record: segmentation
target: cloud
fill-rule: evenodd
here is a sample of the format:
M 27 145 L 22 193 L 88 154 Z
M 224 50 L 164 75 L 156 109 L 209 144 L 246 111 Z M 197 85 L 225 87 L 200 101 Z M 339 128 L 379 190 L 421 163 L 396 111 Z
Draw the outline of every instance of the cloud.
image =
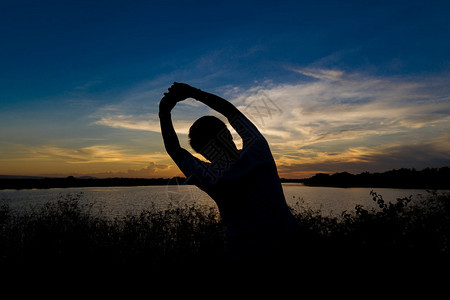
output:
M 118 146 L 108 145 L 100 145 L 84 147 L 76 149 L 45 145 L 43 146 L 39 146 L 31 150 L 33 159 L 61 160 L 67 163 L 75 163 L 73 164 L 86 163 L 111 162 L 116 162 L 121 161 L 125 157 L 124 152 Z
M 154 152 L 149 154 L 145 153 L 135 152 L 132 147 L 120 145 L 96 145 L 78 148 L 63 147 L 48 145 L 44 145 L 40 146 L 36 146 L 28 150 L 28 153 L 22 155 L 23 158 L 30 160 L 36 160 L 59 161 L 70 164 L 81 164 L 104 163 L 117 163 L 140 164 L 152 161 L 158 163 L 165 164 L 169 161 L 167 153 L 162 153 Z
M 312 156 L 308 158 L 308 151 L 304 151 L 305 157 L 301 158 L 296 157 L 291 160 L 283 160 L 277 161 L 278 170 L 281 177 L 309 177 L 317 173 L 340 172 L 345 171 L 355 173 L 359 173 L 364 171 L 377 172 L 381 172 L 396 168 L 411 168 L 422 169 L 428 167 L 441 167 L 450 165 L 450 159 L 449 144 L 445 145 L 435 142 L 420 144 L 408 144 L 393 146 L 363 147 L 348 148 L 345 152 L 331 153 L 314 152 Z
M 364 74 L 348 73 L 338 70 L 308 69 L 294 70 L 311 79 L 294 84 L 273 85 L 269 83 L 253 87 L 247 90 L 236 90 L 231 99 L 257 126 L 266 135 L 275 157 L 285 172 L 299 170 L 309 165 L 321 171 L 331 170 L 333 165 L 341 167 L 353 165 L 371 167 L 383 158 L 389 161 L 387 156 L 379 154 L 382 149 L 399 149 L 395 153 L 405 150 L 403 163 L 412 165 L 419 160 L 419 156 L 408 150 L 413 141 L 420 144 L 413 149 L 419 149 L 421 145 L 428 145 L 427 161 L 434 161 L 430 158 L 450 152 L 447 132 L 450 127 L 450 105 L 449 80 L 428 78 L 428 79 L 373 77 Z M 442 142 L 438 148 L 434 140 L 447 137 L 447 142 Z M 382 165 L 389 168 L 389 164 Z
M 287 85 L 281 85 L 268 87 L 260 86 L 243 92 L 232 99 L 242 110 L 252 111 L 249 115 L 260 127 L 262 131 L 284 132 L 283 138 L 288 136 L 303 143 L 310 143 L 347 138 L 352 139 L 356 136 L 405 132 L 433 124 L 448 123 L 450 108 L 450 96 L 443 97 L 439 94 L 434 94 L 426 89 L 426 83 L 413 82 L 387 78 L 375 78 L 354 74 L 349 74 L 339 71 L 333 71 L 308 69 L 307 71 L 298 71 L 317 79 L 316 81 Z M 257 105 L 259 109 L 251 109 Z
M 118 113 L 116 114 L 109 114 L 100 118 L 100 120 L 95 121 L 94 124 L 106 126 L 114 128 L 118 128 L 134 130 L 140 130 L 154 132 L 160 132 L 160 125 L 158 117 L 154 114 L 128 115 Z M 191 125 L 193 121 L 179 120 L 174 121 L 174 126 L 179 134 L 187 134 Z
M 90 175 L 95 177 L 104 178 L 122 177 L 127 178 L 140 178 L 163 177 L 171 177 L 166 175 L 168 171 L 172 171 L 170 165 L 166 164 L 157 164 L 154 162 L 150 162 L 147 166 L 137 169 L 129 169 L 125 171 L 108 172 L 104 172 L 92 173 Z
M 331 80 L 335 81 L 337 80 L 341 80 L 344 74 L 344 72 L 343 71 L 335 70 L 317 69 L 305 68 L 303 69 L 294 69 L 292 70 L 296 72 L 302 74 L 306 76 L 324 80 Z
M 125 115 L 120 113 L 115 115 L 109 114 L 100 118 L 100 120 L 95 121 L 94 124 L 106 126 L 114 128 L 120 128 L 136 130 L 152 131 L 156 132 L 160 132 L 160 127 L 159 122 L 155 120 L 155 116 L 150 114 L 142 115 L 134 116 L 136 115 Z
M 149 154 L 136 151 L 129 147 L 118 145 L 96 145 L 78 148 L 74 148 L 46 145 L 40 145 L 22 152 L 20 156 L 10 158 L 9 161 L 13 162 L 17 165 L 23 163 L 36 166 L 34 174 L 45 176 L 66 176 L 71 175 L 78 176 L 82 176 L 86 175 L 98 177 L 130 177 L 137 178 L 160 177 L 167 178 L 181 175 L 180 171 L 172 162 L 169 156 L 165 153 L 154 152 Z M 23 150 L 26 146 L 17 145 L 17 148 Z M 44 169 L 47 173 L 43 173 Z

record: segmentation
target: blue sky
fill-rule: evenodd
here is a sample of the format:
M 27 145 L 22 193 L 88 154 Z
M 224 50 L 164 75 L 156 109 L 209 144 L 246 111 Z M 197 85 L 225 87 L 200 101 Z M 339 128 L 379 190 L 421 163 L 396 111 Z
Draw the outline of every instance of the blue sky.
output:
M 0 3 L 0 139 L 0 174 L 162 177 L 180 174 L 163 149 L 156 116 L 158 103 L 162 94 L 173 81 L 185 82 L 229 99 L 252 117 L 268 140 L 282 177 L 304 177 L 319 172 L 352 171 L 379 171 L 403 167 L 438 167 L 450 164 L 449 120 L 450 84 L 450 3 L 446 1 L 82 1 L 26 1 L 14 0 Z M 192 100 L 177 106 L 174 114 L 182 143 L 187 148 L 185 132 L 196 117 L 212 112 Z

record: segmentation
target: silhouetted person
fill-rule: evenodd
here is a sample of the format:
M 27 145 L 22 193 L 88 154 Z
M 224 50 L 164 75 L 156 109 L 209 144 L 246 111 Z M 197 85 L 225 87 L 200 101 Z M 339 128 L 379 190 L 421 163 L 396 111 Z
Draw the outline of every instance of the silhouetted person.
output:
M 174 83 L 162 99 L 159 108 L 162 135 L 167 152 L 189 180 L 205 192 L 216 202 L 225 228 L 226 242 L 225 251 L 228 257 L 238 261 L 245 261 L 249 259 L 276 259 L 283 255 L 284 246 L 296 229 L 296 222 L 286 203 L 276 166 L 267 141 L 251 121 L 232 104 L 218 96 L 205 92 L 182 83 Z M 171 120 L 171 111 L 178 102 L 188 98 L 194 98 L 225 116 L 242 139 L 243 143 L 242 151 L 237 149 L 230 132 L 221 120 L 213 116 L 204 116 L 194 122 L 189 132 L 190 146 L 210 162 L 203 162 L 181 147 Z

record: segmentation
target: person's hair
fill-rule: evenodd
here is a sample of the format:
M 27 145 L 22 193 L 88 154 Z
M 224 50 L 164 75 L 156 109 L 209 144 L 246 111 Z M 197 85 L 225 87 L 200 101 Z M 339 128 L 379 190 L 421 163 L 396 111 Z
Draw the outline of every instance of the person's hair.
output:
M 192 148 L 197 152 L 203 155 L 205 154 L 201 152 L 204 152 L 208 145 L 214 144 L 215 146 L 220 148 L 222 151 L 227 152 L 230 150 L 230 146 L 235 148 L 232 136 L 225 123 L 216 117 L 212 116 L 203 116 L 194 122 L 189 131 L 189 142 Z

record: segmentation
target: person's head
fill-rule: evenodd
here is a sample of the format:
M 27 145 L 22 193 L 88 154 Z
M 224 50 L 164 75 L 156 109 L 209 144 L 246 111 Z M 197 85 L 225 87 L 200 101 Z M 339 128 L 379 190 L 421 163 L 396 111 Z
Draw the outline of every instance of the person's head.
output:
M 194 122 L 189 131 L 189 141 L 191 146 L 194 150 L 202 155 L 211 162 L 221 158 L 226 158 L 233 159 L 236 157 L 237 149 L 230 132 L 224 122 L 213 116 L 203 116 Z

